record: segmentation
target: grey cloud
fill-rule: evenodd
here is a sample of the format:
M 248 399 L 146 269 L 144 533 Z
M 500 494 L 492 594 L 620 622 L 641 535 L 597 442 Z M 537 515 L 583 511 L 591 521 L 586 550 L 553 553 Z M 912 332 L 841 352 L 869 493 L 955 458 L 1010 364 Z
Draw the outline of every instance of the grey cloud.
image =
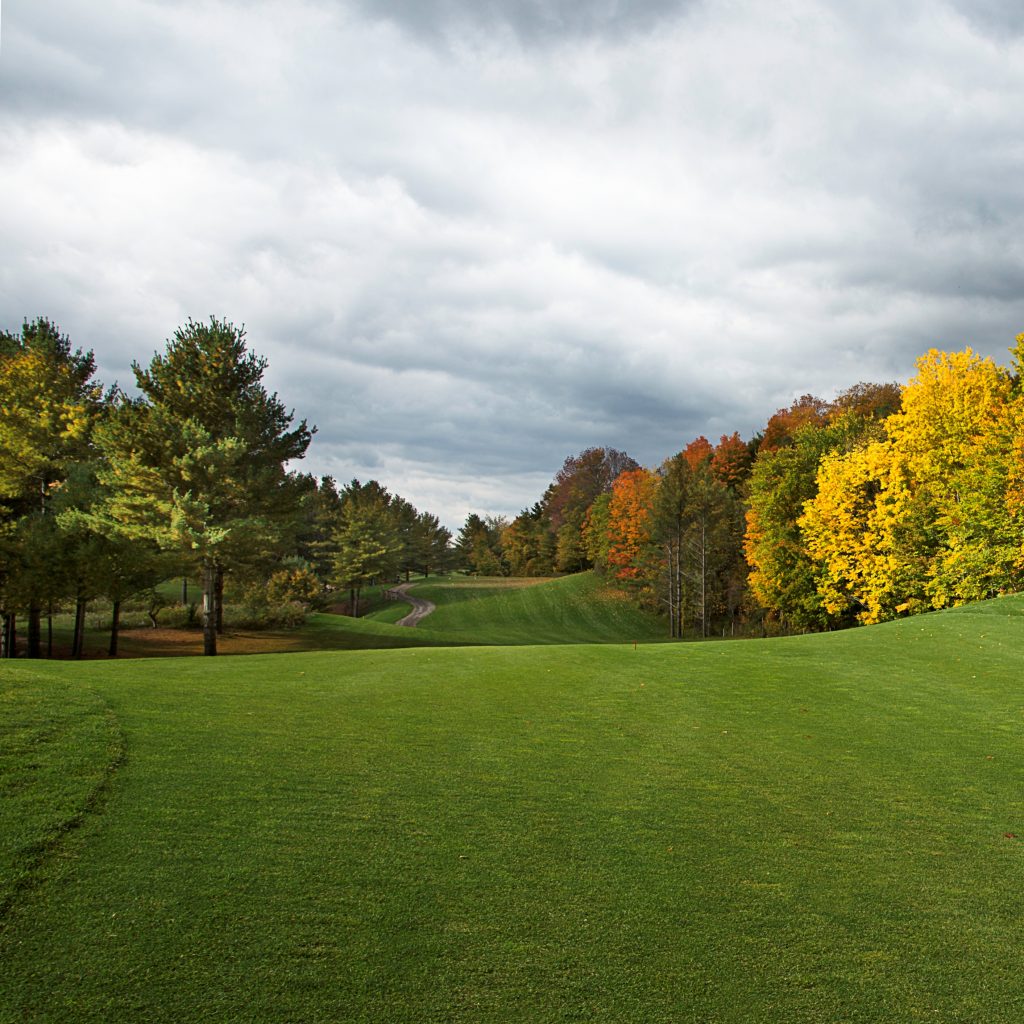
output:
M 955 0 L 955 7 L 969 20 L 980 29 L 998 40 L 1008 36 L 1024 34 L 1024 7 L 1016 0 Z
M 1011 35 L 999 61 L 978 17 L 1012 27 L 1013 7 L 961 5 L 974 19 L 926 2 L 862 7 L 797 0 L 782 11 L 750 0 L 692 5 L 262 2 L 162 3 L 125 0 L 89 9 L 61 0 L 43 0 L 4 11 L 0 189 L 18 200 L 0 206 L 0 327 L 16 326 L 23 316 L 50 315 L 99 357 L 103 377 L 130 383 L 129 360 L 145 360 L 186 317 L 227 316 L 248 323 L 251 346 L 269 358 L 268 381 L 286 404 L 320 427 L 306 469 L 379 478 L 408 497 L 446 495 L 448 520 L 467 507 L 512 513 L 535 499 L 566 456 L 595 443 L 614 446 L 653 466 L 698 434 L 753 433 L 773 411 L 806 391 L 826 396 L 861 379 L 905 380 L 925 348 L 971 345 L 999 360 L 1024 322 L 1024 178 L 1018 128 L 1024 77 Z M 469 32 L 487 45 L 454 45 Z
M 392 20 L 419 36 L 433 39 L 460 36 L 467 32 L 509 31 L 522 42 L 532 44 L 568 38 L 592 36 L 617 37 L 637 31 L 646 31 L 663 20 L 683 13 L 700 0 L 592 0 L 588 3 L 577 0 L 355 0 L 355 5 L 369 16 Z

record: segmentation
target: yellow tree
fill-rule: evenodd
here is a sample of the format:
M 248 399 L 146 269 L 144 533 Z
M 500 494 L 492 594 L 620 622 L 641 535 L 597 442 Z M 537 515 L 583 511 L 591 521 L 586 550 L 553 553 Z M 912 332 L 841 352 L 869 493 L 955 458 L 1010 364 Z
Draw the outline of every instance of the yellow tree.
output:
M 918 373 L 903 390 L 902 411 L 886 421 L 898 469 L 892 478 L 886 507 L 892 511 L 888 532 L 914 539 L 912 559 L 923 568 L 923 592 L 931 606 L 936 608 L 990 596 L 1009 584 L 1007 559 L 997 540 L 1004 515 L 1005 473 L 1008 456 L 1007 416 L 1012 384 L 1007 371 L 968 349 L 953 354 L 932 350 L 918 360 Z
M 887 527 L 893 522 L 885 503 L 894 469 L 892 445 L 887 441 L 875 441 L 848 452 L 833 452 L 825 455 L 818 470 L 816 495 L 806 502 L 798 526 L 814 568 L 818 594 L 827 613 L 838 619 L 851 612 L 863 623 L 872 623 L 891 617 L 911 583 L 903 578 L 897 585 L 898 569 L 912 563 L 893 548 L 894 534 Z
M 818 564 L 819 594 L 828 610 L 854 608 L 862 622 L 873 622 L 929 607 L 937 608 L 991 596 L 1019 582 L 1020 536 L 1008 497 L 1015 440 L 1019 435 L 1009 373 L 968 349 L 958 353 L 929 352 L 918 361 L 918 374 L 903 390 L 901 411 L 886 420 L 887 440 L 825 458 L 818 472 L 818 494 L 806 504 L 800 526 L 811 556 Z

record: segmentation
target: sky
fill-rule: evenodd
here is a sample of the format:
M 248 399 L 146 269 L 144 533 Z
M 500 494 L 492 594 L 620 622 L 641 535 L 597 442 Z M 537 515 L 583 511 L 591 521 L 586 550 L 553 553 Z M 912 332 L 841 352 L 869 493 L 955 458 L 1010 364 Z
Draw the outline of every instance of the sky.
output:
M 146 362 L 186 320 L 216 316 L 246 327 L 249 347 L 267 358 L 266 386 L 318 430 L 301 469 L 346 480 L 374 478 L 456 529 L 468 513 L 513 515 L 538 499 L 566 457 L 591 446 L 614 446 L 653 468 L 698 435 L 753 434 L 776 409 L 809 392 L 827 398 L 859 381 L 907 381 L 926 350 L 972 348 L 1006 365 L 1014 336 L 1024 330 L 1024 6 L 1017 0 L 593 0 L 5 0 L 0 18 L 0 329 L 45 315 L 97 358 L 100 380 L 131 386 L 131 361 Z

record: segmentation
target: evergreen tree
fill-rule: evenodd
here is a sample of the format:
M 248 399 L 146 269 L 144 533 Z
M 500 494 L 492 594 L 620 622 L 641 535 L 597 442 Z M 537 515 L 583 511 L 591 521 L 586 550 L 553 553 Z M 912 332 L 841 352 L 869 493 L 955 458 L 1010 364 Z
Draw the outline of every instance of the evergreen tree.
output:
M 132 364 L 141 397 L 133 401 L 122 396 L 112 416 L 96 432 L 107 463 L 99 478 L 108 491 L 99 511 L 111 529 L 129 538 L 144 539 L 192 560 L 203 581 L 204 654 L 216 655 L 216 635 L 224 571 L 279 550 L 284 537 L 298 530 L 297 513 L 308 481 L 288 471 L 287 463 L 304 455 L 313 433 L 303 421 L 293 428 L 293 414 L 261 384 L 267 361 L 247 351 L 244 329 L 214 318 L 207 324 L 190 321 L 169 339 L 164 355 L 156 354 L 147 369 Z

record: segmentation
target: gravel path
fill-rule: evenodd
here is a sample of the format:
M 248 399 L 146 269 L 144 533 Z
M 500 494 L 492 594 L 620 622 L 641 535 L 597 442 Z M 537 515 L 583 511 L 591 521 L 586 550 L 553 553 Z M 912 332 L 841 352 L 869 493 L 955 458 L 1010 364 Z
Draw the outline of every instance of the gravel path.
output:
M 436 609 L 436 605 L 432 602 L 421 599 L 408 592 L 413 583 L 409 582 L 391 588 L 392 592 L 401 595 L 401 599 L 407 601 L 413 605 L 413 610 L 394 624 L 400 626 L 415 627 L 419 622 Z

